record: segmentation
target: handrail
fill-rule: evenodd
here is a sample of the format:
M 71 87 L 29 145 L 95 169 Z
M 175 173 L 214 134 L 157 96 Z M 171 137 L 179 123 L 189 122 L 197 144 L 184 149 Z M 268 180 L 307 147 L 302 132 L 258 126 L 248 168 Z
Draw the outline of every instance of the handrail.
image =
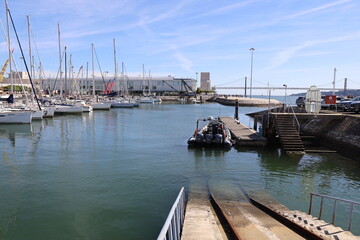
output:
M 334 200 L 334 203 L 332 217 L 332 224 L 334 224 L 335 220 L 336 209 L 336 205 L 337 201 L 346 203 L 351 204 L 349 216 L 348 231 L 350 231 L 352 223 L 353 209 L 354 205 L 359 205 L 360 207 L 360 202 L 353 201 L 325 195 L 314 193 L 310 193 L 309 216 L 310 214 L 311 216 L 312 204 L 312 200 L 313 196 L 321 197 L 320 208 L 319 213 L 319 217 L 317 218 L 321 219 L 322 213 L 323 204 L 323 200 L 324 198 Z
M 297 127 L 296 125 L 299 135 L 300 133 L 300 124 L 296 116 L 296 114 L 292 106 L 290 104 L 290 107 L 293 113 L 293 124 L 294 122 L 294 118 L 296 121 Z M 290 100 L 288 96 L 287 95 L 288 99 L 289 100 Z
M 181 232 L 184 220 L 185 210 L 185 198 L 184 187 L 182 187 L 174 203 L 164 224 L 158 236 L 157 240 L 180 240 L 181 238 Z

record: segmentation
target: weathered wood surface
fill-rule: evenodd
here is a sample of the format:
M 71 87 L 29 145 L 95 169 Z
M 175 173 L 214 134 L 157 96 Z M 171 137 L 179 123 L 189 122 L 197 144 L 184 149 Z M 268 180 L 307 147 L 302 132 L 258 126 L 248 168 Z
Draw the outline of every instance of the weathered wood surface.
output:
M 223 121 L 230 130 L 232 134 L 232 136 L 235 140 L 236 141 L 236 145 L 243 146 L 265 146 L 267 142 L 267 139 L 262 136 L 254 130 L 248 127 L 241 123 L 239 123 L 234 119 L 230 117 L 227 117 L 223 116 L 219 118 Z

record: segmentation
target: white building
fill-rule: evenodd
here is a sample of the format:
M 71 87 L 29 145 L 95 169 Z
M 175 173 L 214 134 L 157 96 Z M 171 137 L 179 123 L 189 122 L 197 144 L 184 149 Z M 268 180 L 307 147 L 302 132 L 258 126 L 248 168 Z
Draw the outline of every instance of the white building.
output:
M 211 89 L 211 83 L 210 76 L 210 72 L 201 72 L 200 77 L 200 89 L 206 91 L 212 90 Z
M 93 94 L 93 86 L 95 86 L 95 93 L 100 94 L 106 92 L 120 92 L 120 94 L 151 94 L 162 95 L 166 93 L 175 93 L 196 91 L 197 83 L 196 79 L 188 78 L 178 78 L 171 76 L 166 77 L 153 77 L 149 78 L 137 77 L 120 77 L 116 79 L 113 77 L 102 78 L 100 77 L 84 79 L 85 78 L 79 79 L 76 82 L 72 79 L 46 79 L 42 80 L 42 90 L 58 91 L 71 92 L 81 92 L 84 94 Z

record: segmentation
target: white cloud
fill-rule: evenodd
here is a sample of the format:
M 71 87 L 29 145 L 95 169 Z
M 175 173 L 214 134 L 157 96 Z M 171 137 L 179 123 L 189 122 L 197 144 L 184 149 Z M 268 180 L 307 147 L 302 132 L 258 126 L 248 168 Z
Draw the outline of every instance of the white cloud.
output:
M 181 9 L 190 4 L 194 0 L 181 0 L 176 6 L 172 7 L 171 7 L 169 11 L 165 12 L 154 17 L 146 17 L 141 19 L 138 23 L 139 26 L 148 25 L 152 23 L 163 21 L 170 18 L 175 18 L 179 13 L 183 13 Z
M 328 39 L 316 40 L 308 41 L 297 46 L 291 47 L 279 52 L 272 60 L 272 62 L 268 68 L 275 68 L 285 64 L 287 62 L 291 59 L 298 56 L 300 51 L 306 48 L 313 47 L 319 45 L 349 41 L 356 40 L 360 39 L 360 32 L 355 33 L 339 37 L 332 38 Z
M 182 69 L 188 72 L 194 72 L 192 68 L 193 64 L 191 60 L 185 57 L 180 51 L 176 51 L 174 54 L 174 56 L 180 63 L 180 67 L 181 65 Z
M 194 17 L 203 17 L 208 16 L 221 14 L 225 13 L 229 11 L 232 11 L 236 9 L 244 7 L 253 3 L 259 0 L 249 0 L 247 1 L 243 1 L 232 4 L 222 7 L 215 9 L 211 11 L 207 12 L 203 14 L 200 14 Z M 221 2 L 223 1 L 218 1 Z
M 341 5 L 345 3 L 351 2 L 353 0 L 340 0 L 335 2 L 329 3 L 313 8 L 303 11 L 293 14 L 287 16 L 283 18 L 283 20 L 288 19 L 296 18 L 301 16 L 310 14 L 325 10 L 336 6 Z

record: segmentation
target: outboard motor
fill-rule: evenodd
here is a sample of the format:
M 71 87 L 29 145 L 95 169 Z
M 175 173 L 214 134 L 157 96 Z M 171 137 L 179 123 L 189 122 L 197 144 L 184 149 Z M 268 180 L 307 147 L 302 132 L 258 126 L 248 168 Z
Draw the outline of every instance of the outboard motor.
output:
M 205 134 L 205 141 L 207 144 L 211 144 L 212 143 L 213 135 L 211 134 Z
M 201 133 L 197 133 L 195 139 L 197 143 L 202 143 L 204 140 L 204 135 Z
M 221 144 L 223 141 L 223 136 L 220 134 L 215 134 L 215 143 L 217 144 Z

